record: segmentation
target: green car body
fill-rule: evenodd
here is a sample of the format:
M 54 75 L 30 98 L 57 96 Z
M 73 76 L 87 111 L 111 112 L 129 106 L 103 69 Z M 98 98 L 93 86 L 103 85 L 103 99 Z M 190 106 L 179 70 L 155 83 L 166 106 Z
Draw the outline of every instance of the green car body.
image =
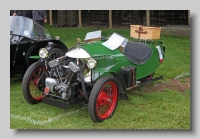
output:
M 159 59 L 159 54 L 157 49 L 156 47 L 158 44 L 161 48 L 163 56 L 163 60 L 164 58 L 164 47 L 162 43 L 163 42 L 158 42 L 154 43 L 150 42 L 146 42 L 147 46 L 149 46 L 152 50 L 152 52 L 150 58 L 145 63 L 141 64 L 134 64 L 129 61 L 124 54 L 124 53 L 120 51 L 120 49 L 111 50 L 104 46 L 101 41 L 98 42 L 85 44 L 85 45 L 81 47 L 86 50 L 90 55 L 93 58 L 97 61 L 97 65 L 94 70 L 95 73 L 101 73 L 101 75 L 107 74 L 114 73 L 121 77 L 122 78 L 120 74 L 120 70 L 124 67 L 130 66 L 136 68 L 136 80 L 140 79 L 147 76 L 151 74 L 162 64 Z

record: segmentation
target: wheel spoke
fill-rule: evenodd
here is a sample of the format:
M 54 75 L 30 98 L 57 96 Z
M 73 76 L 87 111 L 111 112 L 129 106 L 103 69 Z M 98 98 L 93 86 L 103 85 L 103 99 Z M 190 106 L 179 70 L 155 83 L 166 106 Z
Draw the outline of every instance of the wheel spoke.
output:
M 49 62 L 50 61 L 62 56 L 62 55 L 56 52 L 50 54 L 48 60 L 49 58 Z
M 107 95 L 108 96 L 112 98 L 113 94 L 113 90 L 112 87 L 107 87 L 107 93 L 106 91 Z
M 89 102 L 90 105 L 88 107 L 90 115 L 93 121 L 97 122 L 101 122 L 105 120 L 106 119 L 110 118 L 113 114 L 116 108 L 118 100 L 118 84 L 117 79 L 111 76 L 104 76 L 106 77 L 101 77 L 94 85 L 90 95 Z
M 29 81 L 29 90 L 32 97 L 36 100 L 40 100 L 42 95 L 41 93 L 42 92 L 38 90 L 38 81 L 40 77 L 42 74 L 43 70 L 45 70 L 45 68 L 44 67 L 40 67 L 38 68 L 33 72 Z
M 103 104 L 98 107 L 98 114 L 101 115 L 105 114 L 109 109 L 110 104 L 107 100 L 107 103 L 106 100 Z
M 103 100 L 98 100 L 98 102 L 97 106 L 99 107 L 105 104 L 107 102 Z
M 97 102 L 96 106 L 98 115 L 102 117 L 104 117 L 109 116 L 109 115 L 112 111 L 114 108 L 116 101 L 116 85 L 114 83 L 110 82 L 109 82 L 105 84 L 100 91 Z

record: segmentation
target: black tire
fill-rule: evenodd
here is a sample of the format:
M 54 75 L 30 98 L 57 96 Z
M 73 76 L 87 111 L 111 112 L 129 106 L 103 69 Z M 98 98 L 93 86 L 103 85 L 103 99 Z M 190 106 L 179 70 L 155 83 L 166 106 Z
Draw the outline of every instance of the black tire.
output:
M 22 92 L 25 99 L 28 103 L 33 104 L 39 103 L 42 99 L 43 97 L 42 93 L 39 89 L 38 91 L 38 82 L 40 78 L 43 71 L 43 70 L 47 70 L 46 69 L 43 62 L 36 62 L 34 63 L 30 66 L 29 67 L 25 73 L 25 74 L 22 81 Z
M 94 122 L 102 122 L 106 119 L 111 118 L 111 117 L 114 113 L 118 103 L 119 90 L 117 81 L 114 77 L 110 76 L 105 76 L 101 78 L 95 83 L 95 84 L 92 90 L 89 98 L 88 109 L 89 114 L 91 118 Z M 103 113 L 97 112 L 101 109 L 101 111 Z M 106 109 L 102 109 L 100 108 L 104 108 Z M 112 94 L 107 94 L 110 93 Z M 108 107 L 105 107 L 106 106 Z M 104 110 L 106 111 L 103 111 Z
M 49 61 L 50 61 L 62 56 L 66 55 L 65 54 L 61 49 L 57 48 L 53 48 L 49 51 L 48 60 Z

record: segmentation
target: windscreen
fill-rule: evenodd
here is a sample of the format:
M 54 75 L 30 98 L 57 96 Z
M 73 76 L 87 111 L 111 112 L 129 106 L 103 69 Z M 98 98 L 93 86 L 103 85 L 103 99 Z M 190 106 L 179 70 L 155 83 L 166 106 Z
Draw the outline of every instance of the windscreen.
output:
M 39 24 L 35 21 L 32 20 L 32 19 L 22 16 L 10 16 L 10 35 L 16 35 L 29 38 L 34 40 L 43 39 L 41 40 L 47 39 L 51 39 L 51 36 L 46 29 Z

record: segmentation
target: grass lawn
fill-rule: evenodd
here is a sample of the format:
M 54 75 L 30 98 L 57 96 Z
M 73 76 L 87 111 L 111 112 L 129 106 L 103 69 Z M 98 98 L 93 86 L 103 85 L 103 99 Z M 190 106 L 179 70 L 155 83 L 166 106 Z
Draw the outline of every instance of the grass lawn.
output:
M 190 38 L 177 36 L 161 36 L 161 40 L 164 44 L 166 48 L 165 59 L 163 63 L 155 73 L 155 76 L 163 75 L 164 79 L 155 82 L 136 90 L 129 91 L 128 94 L 129 100 L 119 100 L 117 108 L 112 118 L 100 123 L 95 123 L 91 120 L 86 106 L 79 104 L 70 105 L 70 109 L 66 110 L 41 103 L 40 104 L 32 105 L 28 104 L 24 99 L 22 95 L 22 77 L 12 78 L 10 80 L 10 128 L 13 129 L 191 129 L 190 114 L 190 89 L 189 87 L 183 90 L 179 90 L 170 86 L 176 86 L 179 84 L 184 84 L 190 76 Z M 54 28 L 45 23 L 45 28 L 51 33 L 52 37 L 60 36 L 62 41 L 69 47 L 76 45 L 76 38 L 84 39 L 86 33 L 90 31 L 101 30 L 104 37 L 109 37 L 114 32 L 115 32 L 131 40 L 135 40 L 130 37 L 130 29 L 123 29 L 91 28 Z M 169 84 L 161 89 L 156 89 L 152 92 L 148 91 L 148 88 L 158 86 L 161 84 Z

